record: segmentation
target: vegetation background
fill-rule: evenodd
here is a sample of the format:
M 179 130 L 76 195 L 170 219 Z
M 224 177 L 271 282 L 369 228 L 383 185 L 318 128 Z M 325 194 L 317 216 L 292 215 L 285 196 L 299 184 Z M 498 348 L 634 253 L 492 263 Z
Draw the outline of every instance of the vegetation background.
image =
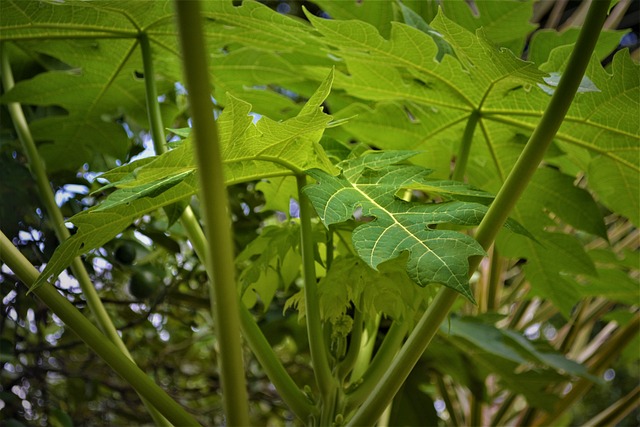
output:
M 524 424 L 534 415 L 522 409 L 525 401 L 534 408 L 549 405 L 549 392 L 562 394 L 579 381 L 576 375 L 542 367 L 535 373 L 540 383 L 517 387 L 524 377 L 513 368 L 524 346 L 499 337 L 504 347 L 491 347 L 499 330 L 515 331 L 537 347 L 531 354 L 551 348 L 586 365 L 618 328 L 630 323 L 638 311 L 638 197 L 632 185 L 622 188 L 603 202 L 587 185 L 584 170 L 589 155 L 568 149 L 558 142 L 548 160 L 549 167 L 539 178 L 538 187 L 560 185 L 558 192 L 543 201 L 549 214 L 543 229 L 568 234 L 572 239 L 560 241 L 546 254 L 521 248 L 523 236 L 502 235 L 500 267 L 483 263 L 477 281 L 499 280 L 501 295 L 476 295 L 477 306 L 459 298 L 454 315 L 417 366 L 389 413 L 390 424 L 469 425 L 474 401 L 480 400 L 495 421 Z M 222 423 L 219 376 L 215 368 L 215 341 L 203 267 L 187 240 L 185 230 L 171 219 L 171 212 L 160 210 L 143 215 L 115 238 L 82 258 L 108 311 L 137 364 L 204 424 Z M 151 421 L 136 393 L 77 338 L 40 302 L 27 293 L 9 268 L 0 269 L 0 293 L 3 313 L 0 319 L 0 421 L 5 425 L 142 425 Z M 296 217 L 298 208 L 286 181 L 262 180 L 228 186 L 240 283 L 252 290 L 243 296 L 286 369 L 299 384 L 313 384 L 306 331 L 290 301 L 298 293 L 299 267 L 297 234 L 268 228 Z M 142 64 L 135 58 L 118 71 L 129 80 L 126 91 L 112 96 L 80 129 L 86 143 L 41 149 L 57 201 L 66 219 L 98 204 L 108 192 L 97 178 L 100 173 L 154 153 L 144 101 Z M 277 52 L 287 35 L 258 36 L 242 44 L 242 33 L 232 42 L 211 38 L 217 50 L 213 63 L 216 100 L 226 92 L 253 104 L 253 116 L 282 120 L 295 116 L 318 85 L 320 69 L 328 70 L 326 59 L 302 56 L 305 40 L 291 52 Z M 424 148 L 418 143 L 431 132 L 422 103 L 412 99 L 410 89 L 395 100 L 342 80 L 323 106 L 336 119 L 350 119 L 344 125 L 326 130 L 322 144 L 333 160 L 350 150 Z M 471 31 L 483 26 L 489 39 L 539 66 L 548 61 L 551 48 L 573 42 L 590 1 L 543 1 L 506 7 L 514 15 L 506 15 L 497 2 L 444 2 L 444 15 Z M 35 266 L 44 268 L 59 243 L 46 216 L 5 104 L 12 99 L 3 97 L 0 122 L 0 228 Z M 559 421 L 559 425 L 582 425 L 624 398 L 636 396 L 621 425 L 638 425 L 637 392 L 640 345 L 636 334 L 596 372 L 588 391 Z M 43 83 L 46 72 L 98 76 L 106 58 L 90 52 L 95 39 L 52 40 L 6 42 L 15 80 Z M 308 25 L 303 6 L 312 16 L 362 20 L 375 26 L 383 37 L 389 37 L 392 20 L 409 23 L 413 16 L 394 2 L 267 1 L 261 2 L 279 14 L 254 16 L 275 26 L 282 15 Z M 627 49 L 636 65 L 640 54 L 638 2 L 619 1 L 598 46 L 597 55 L 609 73 L 617 51 Z M 253 423 L 257 425 L 298 425 L 248 348 L 245 353 Z M 179 64 L 155 54 L 163 120 L 169 129 L 181 129 L 189 126 L 184 88 L 174 77 L 180 73 Z M 47 126 L 60 126 L 87 106 L 73 104 L 74 100 L 53 102 L 47 97 L 61 95 L 50 89 L 21 101 L 37 140 L 47 141 Z M 462 121 L 428 141 L 431 161 L 420 154 L 415 162 L 435 168 L 434 176 L 447 179 L 450 171 L 441 167 L 451 161 L 454 142 L 463 132 Z M 385 313 L 371 343 L 377 349 L 394 320 L 404 313 L 391 298 L 390 307 L 378 302 L 370 311 Z M 64 272 L 55 286 L 78 308 L 87 313 L 85 300 L 74 276 Z M 469 167 L 468 181 L 494 193 L 499 186 L 491 176 L 484 176 L 481 151 Z M 405 5 L 429 22 L 436 14 L 436 2 L 405 1 Z M 562 201 L 583 200 L 584 217 L 563 216 Z M 92 130 L 91 119 L 111 124 L 119 142 Z M 638 98 L 623 106 L 638 120 Z M 281 252 L 270 259 L 257 261 L 274 244 Z M 535 263 L 564 264 L 572 265 L 556 265 L 551 278 L 539 277 L 551 271 Z M 523 210 L 516 219 L 528 227 L 533 223 Z M 498 407 L 513 398 L 502 419 L 497 417 Z M 98 70 L 76 68 L 77 63 L 90 64 L 89 57 Z M 392 87 L 376 76 L 371 87 Z M 4 21 L 0 40 L 11 36 Z M 526 208 L 541 202 L 530 194 Z M 629 162 L 638 165 L 638 154 L 633 150 Z M 323 46 L 332 56 L 343 52 Z M 527 136 L 516 132 L 521 147 Z M 598 279 L 584 278 L 598 270 Z M 257 267 L 266 261 L 268 273 Z M 638 95 L 638 81 L 630 96 Z M 558 247 L 564 255 L 553 258 Z M 425 299 L 434 292 L 427 286 Z M 272 232 L 275 240 L 263 240 Z M 196 199 L 190 205 L 198 212 Z

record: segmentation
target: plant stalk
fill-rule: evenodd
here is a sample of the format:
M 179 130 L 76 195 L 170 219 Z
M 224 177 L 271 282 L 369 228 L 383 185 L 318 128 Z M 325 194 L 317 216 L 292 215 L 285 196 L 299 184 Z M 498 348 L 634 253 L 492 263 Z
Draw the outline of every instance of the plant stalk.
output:
M 240 301 L 240 321 L 243 335 L 252 351 L 279 393 L 282 399 L 293 413 L 304 421 L 311 415 L 317 415 L 317 408 L 315 408 L 289 375 L 260 330 L 251 314 Z M 147 107 L 151 132 L 156 154 L 161 154 L 167 151 L 167 146 L 155 82 L 155 76 L 151 51 L 148 36 L 143 33 L 140 38 L 145 78 Z M 179 219 L 199 259 L 205 261 L 208 243 L 198 220 L 190 206 L 187 206 Z M 212 271 L 207 271 L 208 277 L 213 277 Z
M 214 276 L 210 278 L 212 311 L 220 349 L 219 358 L 223 402 L 228 425 L 237 426 L 249 425 L 248 401 L 244 371 L 240 330 L 239 304 L 235 281 L 235 268 L 230 219 L 227 212 L 228 202 L 223 173 L 217 126 L 212 113 L 213 109 L 204 41 L 202 31 L 200 7 L 200 1 L 175 1 L 180 42 L 183 54 L 183 63 L 186 85 L 191 106 L 196 161 L 200 178 L 200 196 L 203 203 L 203 213 L 208 243 L 205 263 Z
M 354 315 L 353 328 L 352 328 L 348 351 L 343 360 L 341 360 L 337 368 L 337 376 L 340 382 L 342 383 L 346 377 L 353 369 L 357 360 L 359 352 L 361 347 L 364 330 L 364 316 L 362 312 L 356 308 Z
M 128 382 L 137 393 L 157 408 L 172 424 L 194 426 L 200 424 L 171 398 L 110 341 L 49 283 L 45 283 L 32 291 L 39 298 L 79 337 L 102 359 L 118 373 L 124 380 Z M 1 231 L 0 233 L 0 257 L 25 285 L 30 288 L 40 274 Z
M 36 183 L 39 194 L 57 238 L 61 243 L 70 237 L 70 232 L 66 227 L 64 217 L 55 201 L 55 197 L 46 173 L 45 166 L 39 154 L 20 103 L 8 103 L 7 107 L 28 160 L 30 171 Z M 99 328 L 102 332 L 124 355 L 133 360 L 131 355 L 125 346 L 103 304 L 80 257 L 75 257 L 71 263 L 70 267 L 74 276 L 78 282 L 88 305 L 89 309 L 96 319 Z M 5 92 L 9 91 L 15 84 L 6 49 L 0 47 L 2 82 Z M 162 417 L 158 411 L 143 398 L 143 403 L 156 424 L 162 426 L 170 426 L 167 420 Z
M 475 110 L 470 113 L 463 135 L 458 154 L 457 154 L 453 173 L 451 179 L 457 181 L 464 181 L 464 176 L 470 155 L 474 132 L 481 116 L 479 111 Z
M 370 350 L 362 352 L 368 358 L 364 359 L 369 362 L 367 368 L 362 374 L 354 371 L 356 375 L 352 375 L 351 382 L 357 384 L 356 388 L 351 391 L 347 394 L 347 404 L 350 409 L 358 407 L 371 393 L 375 386 L 380 380 L 397 353 L 408 330 L 407 322 L 402 322 L 394 321 L 387 333 L 383 341 L 372 360 L 371 355 L 375 341 L 375 335 L 369 338 Z M 377 326 L 374 331 L 378 330 Z M 357 383 L 358 379 L 361 382 Z
M 285 369 L 261 331 L 247 308 L 240 301 L 240 321 L 243 335 L 247 343 L 270 380 L 276 388 L 282 399 L 293 413 L 304 421 L 307 417 L 319 415 L 317 409 L 302 392 Z M 205 258 L 207 243 L 204 233 L 191 208 L 187 207 L 180 220 L 197 255 L 201 260 Z
M 364 326 L 363 333 L 363 338 L 361 338 L 361 342 L 353 368 L 349 378 L 350 383 L 353 383 L 361 379 L 368 369 L 372 359 L 371 359 L 375 345 L 376 338 L 381 318 L 379 313 L 375 318 L 367 321 Z M 390 337 L 391 333 L 387 333 L 385 340 Z
M 65 220 L 55 200 L 54 194 L 46 173 L 44 163 L 40 157 L 20 103 L 13 102 L 6 104 L 28 161 L 30 171 L 37 184 L 38 191 L 57 238 L 61 243 L 70 237 L 70 232 L 65 226 Z M 78 281 L 91 311 L 95 317 L 102 332 L 126 354 L 130 357 L 129 353 L 120 338 L 98 295 L 80 258 L 76 257 L 71 264 L 72 272 Z M 2 48 L 0 53 L 1 59 L 2 82 L 5 93 L 15 86 L 6 48 Z
M 564 119 L 576 93 L 589 61 L 608 11 L 609 0 L 593 2 L 584 25 L 580 33 L 566 69 L 541 120 L 531 136 L 523 151 L 480 224 L 476 233 L 476 239 L 485 250 L 489 248 L 531 179 Z M 349 426 L 372 425 L 395 395 L 428 345 L 452 307 L 458 294 L 450 288 L 442 287 L 410 336 L 373 392 L 348 423 Z M 476 270 L 482 258 L 481 256 L 470 257 L 470 275 Z
M 142 32 L 138 38 L 140 45 L 143 62 L 144 77 L 147 112 L 155 153 L 160 154 L 167 152 L 167 147 L 161 113 L 156 84 L 154 64 L 151 47 L 147 33 Z
M 311 220 L 311 207 L 307 197 L 302 190 L 307 182 L 306 175 L 296 175 L 298 192 L 301 232 L 301 248 L 303 264 L 304 292 L 308 335 L 311 357 L 316 381 L 323 399 L 323 404 L 331 404 L 331 399 L 335 394 L 334 390 L 337 386 L 335 379 L 332 375 L 328 357 L 328 352 L 324 337 L 324 333 L 320 315 L 318 289 L 316 281 L 313 234 Z

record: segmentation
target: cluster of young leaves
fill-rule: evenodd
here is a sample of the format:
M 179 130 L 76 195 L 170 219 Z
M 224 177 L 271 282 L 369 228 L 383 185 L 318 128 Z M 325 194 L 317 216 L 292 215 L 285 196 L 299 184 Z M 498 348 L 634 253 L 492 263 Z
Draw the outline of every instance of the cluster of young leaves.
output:
M 294 221 L 281 225 L 274 225 L 265 227 L 259 236 L 255 239 L 237 256 L 236 261 L 241 272 L 238 279 L 241 294 L 244 302 L 248 307 L 252 307 L 256 304 L 259 296 L 264 312 L 268 309 L 278 289 L 282 289 L 286 292 L 288 288 L 299 276 L 301 261 L 299 246 L 300 238 L 300 228 Z

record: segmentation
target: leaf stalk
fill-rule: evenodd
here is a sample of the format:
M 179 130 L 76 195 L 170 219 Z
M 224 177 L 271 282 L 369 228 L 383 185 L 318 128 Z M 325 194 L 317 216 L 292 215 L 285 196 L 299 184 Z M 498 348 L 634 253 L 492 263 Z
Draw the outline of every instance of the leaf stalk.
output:
M 299 208 L 301 231 L 301 248 L 303 263 L 304 293 L 309 344 L 316 381 L 323 399 L 323 405 L 332 405 L 337 385 L 329 364 L 329 357 L 325 340 L 320 314 L 318 290 L 316 281 L 313 232 L 311 221 L 312 208 L 303 190 L 307 183 L 306 175 L 297 175 L 296 179 L 299 198 Z
M 464 181 L 464 176 L 467 166 L 473 141 L 473 136 L 477 125 L 481 117 L 481 113 L 475 109 L 470 114 L 465 128 L 456 159 L 453 173 L 452 174 L 452 179 L 456 181 Z
M 240 301 L 240 322 L 244 338 L 287 406 L 301 419 L 306 419 L 312 414 L 317 415 L 317 408 L 315 408 L 286 371 L 262 333 L 247 308 Z M 167 151 L 167 147 L 157 93 L 151 48 L 147 34 L 142 34 L 140 38 L 145 77 L 147 108 L 151 132 L 154 143 L 154 149 L 157 154 L 161 154 Z M 207 239 L 191 206 L 187 206 L 181 216 L 180 221 L 199 259 L 206 260 L 207 246 Z M 213 272 L 207 270 L 208 277 L 213 277 Z
M 475 238 L 485 250 L 489 248 L 531 179 L 564 119 L 579 86 L 595 46 L 609 7 L 609 0 L 593 2 L 584 25 L 582 28 L 566 69 L 540 122 L 531 136 L 522 153 L 479 226 Z M 386 372 L 371 394 L 349 422 L 348 426 L 372 425 L 395 395 L 438 330 L 439 326 L 448 314 L 459 294 L 449 288 L 441 287 L 433 301 Z M 482 258 L 481 256 L 470 257 L 470 275 L 476 270 Z
M 65 221 L 60 209 L 55 201 L 55 197 L 47 175 L 44 163 L 39 154 L 20 103 L 11 102 L 7 106 L 13 123 L 29 163 L 29 169 L 36 183 L 40 197 L 55 233 L 60 243 L 70 238 L 70 233 L 65 225 Z M 74 276 L 78 282 L 88 305 L 89 309 L 96 319 L 99 328 L 102 332 L 124 355 L 133 360 L 131 355 L 118 333 L 97 292 L 81 259 L 77 257 L 72 260 L 70 267 Z M 2 82 L 5 92 L 9 91 L 15 84 L 11 67 L 4 43 L 0 49 L 0 54 Z M 157 425 L 166 426 L 171 425 L 160 414 L 156 409 L 143 398 L 144 404 Z
M 212 311 L 220 347 L 219 360 L 224 409 L 228 424 L 234 426 L 249 425 L 248 402 L 244 370 L 240 332 L 239 304 L 235 280 L 235 268 L 230 218 L 227 211 L 228 203 L 225 183 L 222 171 L 222 163 L 217 126 L 212 113 L 213 109 L 202 27 L 199 1 L 175 1 L 180 43 L 184 57 L 183 62 L 185 81 L 191 106 L 196 160 L 201 184 L 200 194 L 203 205 L 203 216 L 207 232 L 208 242 L 205 263 L 214 276 L 210 278 Z

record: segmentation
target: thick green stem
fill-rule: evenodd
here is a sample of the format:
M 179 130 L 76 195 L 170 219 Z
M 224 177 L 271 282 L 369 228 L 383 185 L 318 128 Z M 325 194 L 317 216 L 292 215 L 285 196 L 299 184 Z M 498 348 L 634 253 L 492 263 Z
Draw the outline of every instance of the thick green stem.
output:
M 346 355 L 343 360 L 339 364 L 337 370 L 337 376 L 340 382 L 342 383 L 346 377 L 352 370 L 357 360 L 360 350 L 362 342 L 364 323 L 364 316 L 361 310 L 355 309 L 353 325 L 348 350 Z
M 240 303 L 240 319 L 243 335 L 252 351 L 288 407 L 301 419 L 306 419 L 311 415 L 317 415 L 317 410 L 311 403 L 286 371 L 262 333 L 247 308 Z M 150 126 L 155 152 L 161 154 L 167 151 L 166 142 L 155 82 L 153 62 L 149 41 L 147 34 L 142 34 L 140 38 L 145 78 L 147 107 Z M 199 222 L 190 206 L 187 206 L 181 216 L 180 221 L 199 259 L 206 260 L 207 246 L 207 241 Z M 209 277 L 213 277 L 213 272 L 207 271 Z
M 152 55 L 151 47 L 147 33 L 142 32 L 139 37 L 139 40 L 143 62 L 145 89 L 147 112 L 155 153 L 161 154 L 167 151 L 166 140 L 163 127 L 162 118 L 156 85 L 154 66 Z
M 266 374 L 277 390 L 283 400 L 294 414 L 303 420 L 308 419 L 310 415 L 317 416 L 318 414 L 317 408 L 313 405 L 296 384 L 280 362 L 274 352 L 272 351 L 269 343 L 264 336 L 250 313 L 246 307 L 242 306 L 240 309 L 240 317 L 242 325 L 242 330 L 246 340 Z
M 200 179 L 200 196 L 203 203 L 203 215 L 208 240 L 206 264 L 214 276 L 210 279 L 212 308 L 220 351 L 219 360 L 224 407 L 228 425 L 236 426 L 249 425 L 248 402 L 243 361 L 240 331 L 239 304 L 235 281 L 235 268 L 230 218 L 227 211 L 228 205 L 227 194 L 222 169 L 222 163 L 217 126 L 212 114 L 213 106 L 210 95 L 211 91 L 208 74 L 207 57 L 202 31 L 200 8 L 200 1 L 175 1 L 179 34 L 182 51 L 186 85 L 191 106 L 196 160 Z
M 453 173 L 452 174 L 452 179 L 458 181 L 463 181 L 469 158 L 475 130 L 480 118 L 480 113 L 474 110 L 470 115 L 468 119 L 458 153 L 456 159 Z
M 240 303 L 240 320 L 243 336 L 268 377 L 274 385 L 283 400 L 299 419 L 305 420 L 311 415 L 315 416 L 319 415 L 317 409 L 308 399 L 296 384 L 287 372 L 270 345 L 260 330 L 252 316 L 246 307 Z M 192 210 L 188 207 L 182 215 L 180 220 L 197 255 L 201 259 L 205 259 L 207 243 L 206 238 Z M 208 270 L 207 274 L 211 274 Z
M 363 338 L 361 339 L 361 343 L 354 366 L 349 379 L 352 384 L 360 379 L 366 372 L 371 362 L 371 359 L 375 345 L 377 333 L 382 315 L 378 314 L 374 319 L 368 320 L 365 324 L 363 332 Z M 385 340 L 389 337 L 388 333 Z
M 361 382 L 357 384 L 356 388 L 348 393 L 347 398 L 347 403 L 350 409 L 358 407 L 369 396 L 376 385 L 385 373 L 398 351 L 407 332 L 408 327 L 406 322 L 394 322 L 387 333 L 385 338 L 373 359 L 367 367 L 361 377 Z M 352 382 L 360 378 L 359 376 L 352 377 Z M 370 341 L 375 341 L 375 336 L 370 338 Z M 370 361 L 370 352 L 368 358 Z
M 303 261 L 303 275 L 307 328 L 311 357 L 316 381 L 323 398 L 323 404 L 330 404 L 331 397 L 334 396 L 334 390 L 337 386 L 336 382 L 332 375 L 329 363 L 327 347 L 325 342 L 320 313 L 318 292 L 316 280 L 313 233 L 311 221 L 311 205 L 302 190 L 306 183 L 306 175 L 297 175 L 297 187 L 298 187 L 301 234 L 301 249 Z
M 609 0 L 593 2 L 568 63 L 567 67 L 551 100 L 548 107 L 511 172 L 504 183 L 479 226 L 475 238 L 484 249 L 488 250 L 508 216 L 528 184 L 541 161 L 545 152 L 563 121 L 579 86 L 593 51 L 606 16 L 609 4 Z M 442 287 L 399 353 L 373 392 L 349 422 L 349 426 L 372 425 L 395 395 L 430 342 L 453 305 L 458 294 L 450 288 Z M 478 256 L 470 258 L 470 274 L 476 270 L 482 258 Z
M 46 283 L 32 291 L 39 298 L 77 335 L 126 381 L 135 389 L 137 393 L 149 402 L 156 408 L 173 424 L 183 426 L 199 425 L 196 420 L 171 398 L 143 372 L 93 325 L 67 300 L 50 284 Z M 28 288 L 37 280 L 39 273 L 9 240 L 4 234 L 0 231 L 0 257 Z
M 428 309 L 424 314 L 392 363 L 388 366 L 380 380 L 375 385 L 365 401 L 360 407 L 348 424 L 350 426 L 373 425 L 393 398 L 408 376 L 413 367 L 420 357 L 433 337 L 455 301 L 459 293 L 447 288 L 443 287 L 438 293 Z

